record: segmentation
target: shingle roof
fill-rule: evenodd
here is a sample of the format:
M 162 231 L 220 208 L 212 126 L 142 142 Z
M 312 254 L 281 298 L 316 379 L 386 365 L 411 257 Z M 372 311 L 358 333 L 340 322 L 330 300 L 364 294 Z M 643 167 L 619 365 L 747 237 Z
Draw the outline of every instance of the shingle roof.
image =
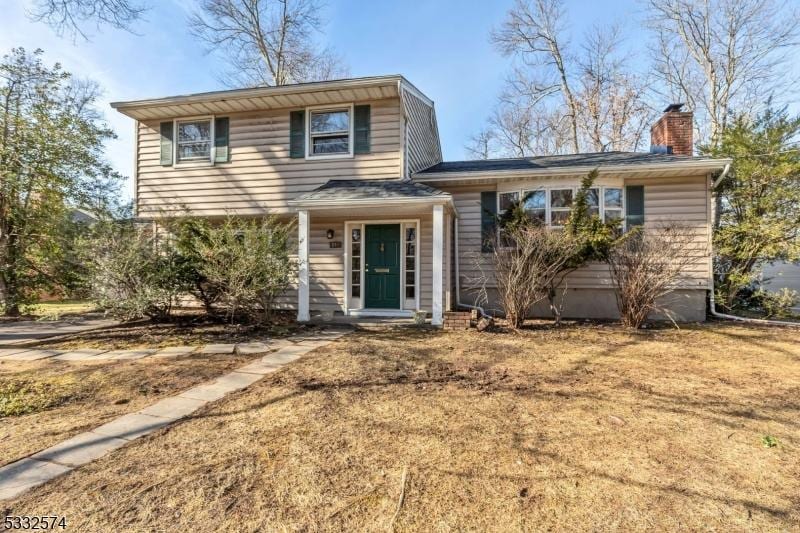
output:
M 292 203 L 318 202 L 348 200 L 385 200 L 419 198 L 417 199 L 450 198 L 449 194 L 424 184 L 409 181 L 393 180 L 331 180 L 314 190 L 297 197 Z
M 471 172 L 515 170 L 543 170 L 552 168 L 589 167 L 615 165 L 641 165 L 676 162 L 699 161 L 709 161 L 713 158 L 634 152 L 601 152 L 591 153 L 520 158 L 496 159 L 465 161 L 441 162 L 418 173 L 421 177 L 426 174 L 455 172 Z

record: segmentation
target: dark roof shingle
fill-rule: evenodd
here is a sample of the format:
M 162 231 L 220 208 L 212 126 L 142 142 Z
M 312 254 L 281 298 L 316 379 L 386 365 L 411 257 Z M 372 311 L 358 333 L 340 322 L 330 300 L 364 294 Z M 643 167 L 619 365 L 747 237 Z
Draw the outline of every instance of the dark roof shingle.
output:
M 584 167 L 597 167 L 609 165 L 645 165 L 645 164 L 711 160 L 712 158 L 636 152 L 601 152 L 591 153 L 518 158 L 441 162 L 416 174 L 421 175 L 436 173 L 529 170 L 543 170 L 553 168 Z
M 447 198 L 449 194 L 424 184 L 409 181 L 393 180 L 331 180 L 314 190 L 297 197 L 292 203 L 316 202 L 350 200 L 406 199 L 410 198 L 427 199 L 440 197 Z

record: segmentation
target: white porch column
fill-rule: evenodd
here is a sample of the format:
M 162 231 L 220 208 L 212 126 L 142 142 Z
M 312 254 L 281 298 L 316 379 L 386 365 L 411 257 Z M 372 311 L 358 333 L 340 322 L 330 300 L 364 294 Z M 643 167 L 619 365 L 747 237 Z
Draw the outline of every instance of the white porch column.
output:
M 432 285 L 432 325 L 439 326 L 443 324 L 443 284 L 444 264 L 443 260 L 444 250 L 444 205 L 435 205 L 433 208 L 433 245 L 432 256 L 433 260 Z
M 309 278 L 309 238 L 310 216 L 308 210 L 299 210 L 298 215 L 298 291 L 297 320 L 300 322 L 305 322 L 310 320 Z

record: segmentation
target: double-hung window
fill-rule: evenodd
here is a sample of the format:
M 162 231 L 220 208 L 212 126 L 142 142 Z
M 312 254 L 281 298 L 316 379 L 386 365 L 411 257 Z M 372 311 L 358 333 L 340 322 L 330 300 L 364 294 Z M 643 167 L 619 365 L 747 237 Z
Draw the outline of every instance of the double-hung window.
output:
M 623 189 L 607 187 L 603 192 L 604 220 L 608 222 L 614 220 L 621 222 L 623 219 Z
M 309 111 L 308 126 L 308 157 L 323 156 L 352 155 L 351 107 L 346 108 L 315 110 Z
M 533 191 L 525 191 L 523 194 L 525 211 L 530 218 L 532 220 L 542 224 L 542 225 L 546 224 L 547 201 L 546 190 L 535 190 Z
M 502 215 L 516 203 L 519 201 L 519 192 L 515 191 L 511 192 L 503 192 L 498 194 L 499 200 L 499 204 L 498 215 Z
M 212 123 L 211 119 L 204 119 L 200 120 L 177 121 L 177 143 L 176 156 L 177 162 L 198 161 L 211 161 L 212 133 Z
M 574 191 L 571 189 L 550 189 L 550 225 L 555 226 L 564 226 L 568 220 L 573 201 Z

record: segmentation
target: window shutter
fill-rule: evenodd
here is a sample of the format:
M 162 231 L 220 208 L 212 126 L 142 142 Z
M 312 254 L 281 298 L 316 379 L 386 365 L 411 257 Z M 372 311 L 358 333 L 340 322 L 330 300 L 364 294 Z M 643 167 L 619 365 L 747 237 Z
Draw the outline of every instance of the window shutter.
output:
M 224 163 L 230 161 L 229 144 L 229 118 L 227 117 L 215 118 L 214 132 L 215 130 L 215 157 L 214 161 L 218 163 Z
M 173 122 L 160 122 L 160 165 L 172 165 L 173 161 L 173 148 L 174 126 Z
M 492 251 L 492 246 L 495 230 L 495 225 L 497 210 L 497 195 L 496 191 L 488 191 L 486 192 L 481 192 L 481 252 L 486 253 Z
M 292 111 L 290 114 L 290 158 L 305 158 L 305 112 L 301 110 L 299 111 Z
M 640 226 L 644 224 L 644 186 L 625 186 L 626 215 L 626 227 L 629 229 L 636 226 Z
M 354 107 L 354 153 L 359 154 L 370 153 L 370 126 L 371 114 L 370 105 L 359 105 Z

